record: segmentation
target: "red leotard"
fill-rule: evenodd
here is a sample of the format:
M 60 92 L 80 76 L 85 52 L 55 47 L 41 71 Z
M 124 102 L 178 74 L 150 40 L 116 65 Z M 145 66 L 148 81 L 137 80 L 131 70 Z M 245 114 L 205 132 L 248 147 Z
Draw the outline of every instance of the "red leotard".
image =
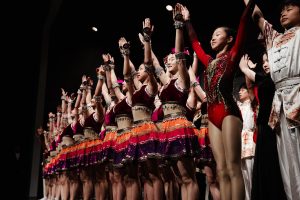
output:
M 242 17 L 241 19 L 237 36 L 234 46 L 231 50 L 220 55 L 215 59 L 214 59 L 209 55 L 205 53 L 201 46 L 196 36 L 191 42 L 192 46 L 198 57 L 200 61 L 204 64 L 206 68 L 205 73 L 205 87 L 207 96 L 208 104 L 208 117 L 209 121 L 213 123 L 217 127 L 222 131 L 222 123 L 224 118 L 229 115 L 232 115 L 242 119 L 240 111 L 232 95 L 234 74 L 236 67 L 237 66 L 242 53 L 241 49 L 244 43 L 245 37 L 246 18 Z

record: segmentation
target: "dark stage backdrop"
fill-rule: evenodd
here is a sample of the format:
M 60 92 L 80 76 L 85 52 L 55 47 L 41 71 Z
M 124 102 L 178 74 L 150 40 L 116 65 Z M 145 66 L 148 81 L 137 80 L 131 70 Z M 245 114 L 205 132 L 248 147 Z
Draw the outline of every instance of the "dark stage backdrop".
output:
M 34 140 L 36 128 L 40 125 L 46 128 L 48 112 L 56 112 L 56 107 L 60 102 L 61 87 L 70 93 L 77 91 L 83 74 L 91 76 L 96 82 L 95 69 L 102 62 L 101 53 L 111 53 L 116 61 L 117 75 L 121 77 L 122 71 L 122 61 L 118 48 L 118 39 L 123 36 L 131 42 L 131 57 L 137 69 L 143 58 L 143 51 L 137 35 L 142 29 L 142 22 L 146 17 L 150 17 L 155 27 L 152 39 L 153 49 L 161 62 L 164 56 L 169 53 L 174 44 L 175 30 L 173 26 L 172 13 L 167 11 L 165 7 L 168 3 L 173 5 L 177 2 L 181 2 L 189 8 L 193 25 L 201 42 L 208 53 L 211 53 L 209 43 L 213 31 L 216 27 L 225 25 L 236 29 L 244 7 L 243 0 L 235 0 L 231 1 L 217 0 L 204 1 L 192 0 L 178 1 L 168 0 L 122 1 L 111 0 L 107 1 L 95 0 L 56 0 L 50 1 L 45 0 L 40 2 L 23 2 L 17 6 L 13 4 L 9 17 L 14 18 L 13 23 L 8 27 L 11 38 L 9 42 L 12 49 L 9 67 L 11 71 L 10 76 L 17 85 L 12 95 L 15 106 L 17 104 L 18 122 L 11 125 L 15 130 L 15 134 L 8 137 L 14 141 L 10 146 L 9 158 L 13 167 L 9 168 L 12 172 L 13 177 L 9 183 L 9 188 L 15 188 L 14 184 L 18 184 L 20 192 L 10 193 L 22 198 L 29 196 L 31 184 L 39 186 L 38 197 L 42 196 L 40 169 L 31 165 L 39 162 L 40 151 L 33 151 L 37 144 Z M 258 2 L 266 18 L 279 29 L 279 17 L 278 6 L 281 0 L 266 0 Z M 258 44 L 255 42 L 258 35 L 257 28 L 253 24 L 253 29 L 249 32 L 247 48 L 252 58 L 256 59 L 260 52 Z M 38 182 L 33 184 L 32 173 L 38 173 Z M 237 72 L 236 87 L 242 80 L 240 72 Z M 91 30 L 92 25 L 98 27 L 98 33 Z M 186 46 L 192 51 L 186 37 Z M 31 196 L 36 192 L 31 188 Z M 19 160 L 15 155 L 20 155 Z

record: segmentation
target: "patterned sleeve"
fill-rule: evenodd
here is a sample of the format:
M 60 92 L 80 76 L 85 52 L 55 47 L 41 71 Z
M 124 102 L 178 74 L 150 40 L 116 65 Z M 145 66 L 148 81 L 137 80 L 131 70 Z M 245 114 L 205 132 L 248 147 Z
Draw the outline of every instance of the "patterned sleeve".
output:
M 273 28 L 272 24 L 271 24 L 267 21 L 265 19 L 263 28 L 262 32 L 265 42 L 267 50 L 270 50 L 268 49 L 272 48 L 274 40 L 276 40 L 274 39 L 280 35 L 280 33 L 279 33 L 275 30 Z

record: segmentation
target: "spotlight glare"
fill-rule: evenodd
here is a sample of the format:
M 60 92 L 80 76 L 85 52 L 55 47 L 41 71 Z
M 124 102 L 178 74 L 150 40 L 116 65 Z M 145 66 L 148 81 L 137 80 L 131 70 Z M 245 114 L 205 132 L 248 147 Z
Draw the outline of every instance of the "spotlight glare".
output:
M 92 27 L 92 30 L 96 32 L 99 30 L 95 27 Z
M 167 5 L 166 8 L 168 11 L 172 11 L 173 9 L 171 5 Z

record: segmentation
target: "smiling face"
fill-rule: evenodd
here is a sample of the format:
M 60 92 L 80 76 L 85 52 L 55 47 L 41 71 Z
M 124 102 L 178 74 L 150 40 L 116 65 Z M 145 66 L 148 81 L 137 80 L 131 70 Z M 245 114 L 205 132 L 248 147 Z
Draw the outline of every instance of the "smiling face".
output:
M 148 77 L 148 73 L 146 72 L 145 71 L 145 65 L 143 64 L 142 63 L 139 67 L 137 74 L 137 78 L 140 82 L 144 82 L 147 78 Z
M 296 26 L 300 26 L 300 8 L 298 5 L 292 4 L 288 4 L 284 6 L 281 12 L 280 18 L 280 22 L 283 28 L 288 29 Z
M 176 74 L 178 70 L 178 66 L 176 61 L 175 54 L 169 54 L 165 59 L 165 65 L 170 73 L 172 74 Z

